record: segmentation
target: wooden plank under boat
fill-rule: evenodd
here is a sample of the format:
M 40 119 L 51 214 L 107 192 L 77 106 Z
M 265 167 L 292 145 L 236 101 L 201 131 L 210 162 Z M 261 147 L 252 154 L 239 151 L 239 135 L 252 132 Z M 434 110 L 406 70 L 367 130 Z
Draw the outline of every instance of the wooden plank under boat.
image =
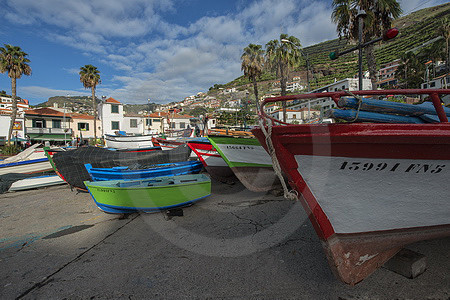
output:
M 275 120 L 265 114 L 263 107 L 266 103 L 286 100 L 331 97 L 337 104 L 340 97 L 348 96 L 347 91 L 298 95 L 265 99 L 261 107 L 261 117 L 269 124 L 277 122 L 282 125 L 273 125 L 271 138 L 277 159 L 291 186 L 297 193 L 322 243 L 331 267 L 339 279 L 348 284 L 356 284 L 368 276 L 393 256 L 405 245 L 422 240 L 450 236 L 450 214 L 449 189 L 444 183 L 450 181 L 450 125 L 439 100 L 439 95 L 449 95 L 450 90 L 405 90 L 355 91 L 353 95 L 368 95 L 429 94 L 441 123 L 435 124 L 340 123 L 334 124 L 294 125 Z M 252 131 L 267 150 L 266 136 L 260 127 Z
M 218 135 L 216 136 L 212 135 L 207 137 L 213 146 L 218 152 L 228 165 L 236 176 L 247 189 L 254 192 L 265 192 L 280 187 L 280 182 L 272 167 L 272 161 L 270 157 L 255 137 L 250 137 Z
M 196 154 L 208 173 L 212 178 L 221 182 L 232 183 L 238 180 L 229 166 L 212 145 L 210 141 L 207 138 L 203 140 L 197 140 L 189 141 L 187 144 L 195 154 Z
M 126 180 L 96 181 L 95 182 L 85 181 L 87 187 L 97 206 L 102 210 L 108 213 L 130 213 L 138 211 L 152 212 L 190 205 L 191 204 L 210 195 L 211 193 L 211 180 L 206 174 L 191 174 L 189 175 L 184 175 L 164 177 L 158 177 L 150 179 L 132 181 Z
M 203 166 L 201 162 L 197 161 L 183 161 L 185 162 L 180 162 L 157 164 L 146 169 L 131 169 L 127 167 L 99 168 L 93 168 L 91 164 L 85 164 L 86 169 L 91 177 L 93 181 L 112 180 L 131 180 L 142 179 L 165 176 L 172 176 L 188 174 L 197 174 L 202 170 Z

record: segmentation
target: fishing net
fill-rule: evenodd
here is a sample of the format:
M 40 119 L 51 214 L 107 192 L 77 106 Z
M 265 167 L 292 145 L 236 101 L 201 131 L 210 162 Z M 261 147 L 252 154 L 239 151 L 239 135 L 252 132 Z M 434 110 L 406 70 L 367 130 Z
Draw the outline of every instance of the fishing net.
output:
M 82 147 L 77 149 L 64 152 L 58 152 L 53 155 L 53 161 L 57 169 L 66 182 L 77 189 L 87 190 L 83 182 L 91 180 L 90 176 L 85 167 L 84 164 L 90 163 L 95 168 L 109 168 L 121 166 L 130 167 L 134 169 L 146 169 L 156 164 L 177 162 L 189 160 L 191 150 L 188 146 L 184 144 L 172 150 L 165 151 L 157 150 L 147 152 L 117 151 L 113 151 L 96 147 Z

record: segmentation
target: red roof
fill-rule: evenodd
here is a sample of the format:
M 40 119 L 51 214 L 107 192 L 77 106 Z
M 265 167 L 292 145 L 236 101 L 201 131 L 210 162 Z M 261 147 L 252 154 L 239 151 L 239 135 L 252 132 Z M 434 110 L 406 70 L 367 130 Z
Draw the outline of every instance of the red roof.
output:
M 64 114 L 64 113 L 53 109 L 48 107 L 42 107 L 44 108 L 40 108 L 28 110 L 25 111 L 25 114 L 30 115 L 41 115 L 45 116 L 66 117 L 70 117 L 70 114 Z
M 92 120 L 94 119 L 94 116 L 84 114 L 76 113 L 71 113 L 70 115 L 73 119 L 77 119 Z
M 107 99 L 106 98 L 105 103 L 110 103 L 118 104 L 122 103 L 117 100 L 111 97 Z

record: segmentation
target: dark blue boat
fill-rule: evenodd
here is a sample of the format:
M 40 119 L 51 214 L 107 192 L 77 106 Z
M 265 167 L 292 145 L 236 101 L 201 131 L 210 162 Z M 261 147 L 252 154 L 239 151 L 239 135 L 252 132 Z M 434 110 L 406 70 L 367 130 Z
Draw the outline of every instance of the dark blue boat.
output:
M 203 166 L 201 162 L 197 161 L 185 161 L 183 162 L 167 163 L 155 165 L 147 169 L 138 169 L 134 170 L 127 167 L 99 168 L 93 168 L 91 164 L 85 164 L 86 169 L 91 177 L 93 181 L 117 180 L 122 179 L 126 180 L 141 179 L 151 178 L 155 177 L 173 175 L 195 174 L 200 172 Z

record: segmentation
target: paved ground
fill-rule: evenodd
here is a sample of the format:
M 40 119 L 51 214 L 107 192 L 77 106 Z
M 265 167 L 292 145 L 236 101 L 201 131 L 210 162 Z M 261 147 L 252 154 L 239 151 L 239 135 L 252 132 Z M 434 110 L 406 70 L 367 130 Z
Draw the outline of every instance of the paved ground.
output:
M 291 202 L 269 194 L 260 194 L 247 191 L 239 183 L 233 186 L 214 183 L 212 196 L 184 210 L 184 216 L 169 218 L 162 213 L 148 214 L 134 214 L 124 217 L 106 214 L 97 209 L 88 194 L 72 191 L 66 186 L 4 194 L 0 196 L 0 299 L 108 299 L 113 298 L 126 299 L 153 298 L 176 299 L 182 298 L 299 299 L 450 299 L 450 238 L 412 244 L 409 248 L 428 256 L 428 270 L 413 281 L 382 268 L 355 287 L 346 286 L 335 279 L 330 270 L 318 239 L 300 204 Z

